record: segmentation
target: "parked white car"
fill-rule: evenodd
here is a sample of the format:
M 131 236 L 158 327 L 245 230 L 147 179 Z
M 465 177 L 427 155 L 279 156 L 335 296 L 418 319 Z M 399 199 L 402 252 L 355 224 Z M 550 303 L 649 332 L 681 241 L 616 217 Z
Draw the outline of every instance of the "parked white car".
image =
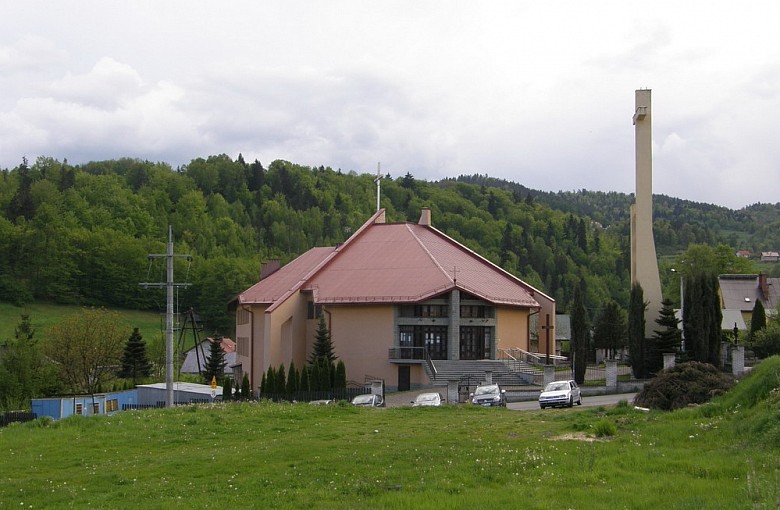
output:
M 567 380 L 551 382 L 547 385 L 539 396 L 539 404 L 541 409 L 548 407 L 564 407 L 562 406 L 572 407 L 575 402 L 578 406 L 582 404 L 581 390 L 574 380 Z
M 421 393 L 411 402 L 413 407 L 428 406 L 441 406 L 443 402 L 442 396 L 438 393 Z

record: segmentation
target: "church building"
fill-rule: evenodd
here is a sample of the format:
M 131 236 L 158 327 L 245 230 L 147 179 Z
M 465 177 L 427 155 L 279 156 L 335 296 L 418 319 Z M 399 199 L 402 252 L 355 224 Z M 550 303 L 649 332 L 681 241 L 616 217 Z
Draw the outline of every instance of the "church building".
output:
M 239 377 L 248 372 L 251 386 L 256 391 L 262 375 L 270 366 L 289 365 L 303 366 L 312 350 L 320 315 L 326 319 L 336 356 L 346 365 L 347 380 L 383 379 L 387 389 L 401 391 L 434 385 L 436 361 L 499 360 L 503 352 L 530 351 L 531 316 L 539 314 L 537 335 L 540 340 L 552 335 L 553 343 L 539 340 L 539 350 L 554 349 L 554 335 L 549 325 L 555 321 L 555 301 L 551 298 L 431 226 L 431 209 L 424 208 L 418 222 L 385 223 L 385 209 L 380 209 L 344 243 L 334 247 L 315 247 L 282 267 L 277 266 L 261 275 L 260 281 L 237 296 L 230 306 L 235 310 L 237 351 L 235 371 Z

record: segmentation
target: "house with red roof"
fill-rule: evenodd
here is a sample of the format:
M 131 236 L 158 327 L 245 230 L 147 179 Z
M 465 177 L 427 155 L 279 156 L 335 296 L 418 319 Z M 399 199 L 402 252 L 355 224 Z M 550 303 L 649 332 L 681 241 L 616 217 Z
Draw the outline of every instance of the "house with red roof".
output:
M 535 320 L 538 338 L 553 337 L 553 343 L 539 341 L 540 350 L 554 349 L 554 333 L 549 331 L 555 317 L 554 300 L 438 230 L 432 225 L 430 209 L 424 208 L 418 222 L 386 223 L 384 208 L 378 211 L 344 243 L 334 247 L 315 247 L 287 264 L 261 276 L 260 281 L 237 296 L 231 304 L 236 316 L 236 373 L 248 372 L 252 388 L 256 389 L 264 372 L 271 366 L 304 366 L 313 347 L 319 316 L 324 316 L 330 332 L 335 353 L 345 364 L 349 380 L 383 379 L 388 390 L 404 390 L 434 385 L 437 364 L 500 359 L 503 353 L 530 349 L 531 317 L 536 314 L 553 320 Z

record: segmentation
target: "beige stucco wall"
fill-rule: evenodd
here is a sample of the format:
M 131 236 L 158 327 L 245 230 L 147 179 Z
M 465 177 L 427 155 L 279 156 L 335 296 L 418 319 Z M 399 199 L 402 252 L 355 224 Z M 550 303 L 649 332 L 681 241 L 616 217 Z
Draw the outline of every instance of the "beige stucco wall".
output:
M 496 310 L 496 324 L 495 339 L 497 349 L 506 349 L 517 348 L 525 350 L 529 350 L 528 325 L 529 310 L 504 307 L 498 307 Z
M 358 306 L 342 305 L 328 306 L 324 308 L 326 316 L 330 315 L 330 330 L 335 353 L 345 364 L 348 381 L 363 382 L 367 375 L 393 381 L 397 380 L 397 367 L 388 362 L 389 349 L 393 347 L 394 315 L 393 305 L 387 305 L 362 305 Z

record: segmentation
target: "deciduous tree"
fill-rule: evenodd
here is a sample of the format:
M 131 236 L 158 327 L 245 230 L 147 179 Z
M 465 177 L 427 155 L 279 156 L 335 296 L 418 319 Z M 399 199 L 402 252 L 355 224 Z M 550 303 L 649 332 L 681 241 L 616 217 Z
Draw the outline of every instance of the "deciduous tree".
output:
M 127 327 L 118 313 L 103 309 L 89 308 L 67 317 L 50 329 L 44 349 L 45 354 L 58 365 L 63 380 L 70 391 L 88 393 L 94 393 L 113 377 L 113 373 L 119 365 Z

